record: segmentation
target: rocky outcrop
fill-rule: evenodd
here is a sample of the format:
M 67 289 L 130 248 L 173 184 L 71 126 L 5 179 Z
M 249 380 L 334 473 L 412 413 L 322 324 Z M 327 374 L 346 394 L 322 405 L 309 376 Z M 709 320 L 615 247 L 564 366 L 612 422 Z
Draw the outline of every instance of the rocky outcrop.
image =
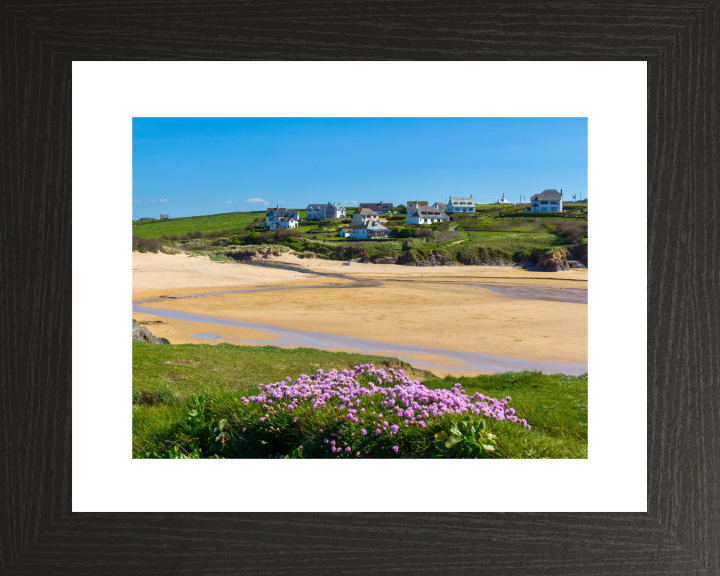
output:
M 569 255 L 569 259 L 577 261 L 583 265 L 586 269 L 588 266 L 588 243 L 582 243 L 573 247 Z
M 567 250 L 563 248 L 555 252 L 543 254 L 540 257 L 537 265 L 542 271 L 555 272 L 568 269 Z
M 395 264 L 397 260 L 397 256 L 382 256 L 384 257 L 379 257 L 372 260 L 373 264 Z
M 134 319 L 132 321 L 132 339 L 136 341 L 143 341 L 152 344 L 171 344 L 168 340 L 164 338 L 155 336 L 146 328 L 142 326 Z
M 545 272 L 555 272 L 569 269 L 568 258 L 568 251 L 564 248 L 559 249 L 543 249 L 534 251 L 530 256 L 530 258 L 522 263 L 522 266 L 530 270 Z
M 569 268 L 582 269 L 586 269 L 587 267 L 579 261 L 577 260 L 568 260 L 568 262 Z

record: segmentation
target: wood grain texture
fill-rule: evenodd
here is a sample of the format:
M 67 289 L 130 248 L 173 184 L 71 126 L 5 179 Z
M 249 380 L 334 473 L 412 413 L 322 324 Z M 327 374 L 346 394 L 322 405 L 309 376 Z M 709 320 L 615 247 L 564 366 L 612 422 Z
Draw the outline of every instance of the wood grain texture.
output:
M 0 188 L 6 201 L 0 213 L 0 334 L 0 563 L 0 572 L 10 574 L 417 574 L 650 575 L 720 574 L 720 208 L 720 19 L 717 2 L 539 2 L 535 3 L 307 1 L 284 2 L 159 0 L 98 2 L 29 3 L 16 1 L 0 4 Z M 409 59 L 458 60 L 648 60 L 648 379 L 648 514 L 71 514 L 71 147 L 71 60 L 116 60 Z

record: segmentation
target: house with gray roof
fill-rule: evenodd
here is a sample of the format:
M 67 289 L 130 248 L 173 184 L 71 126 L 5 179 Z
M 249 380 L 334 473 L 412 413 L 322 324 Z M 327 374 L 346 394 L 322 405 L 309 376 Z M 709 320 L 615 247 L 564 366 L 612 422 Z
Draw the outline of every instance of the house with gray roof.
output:
M 342 204 L 328 202 L 327 204 L 308 204 L 306 219 L 311 220 L 318 220 L 342 218 L 346 216 L 346 209 Z
M 387 214 L 393 212 L 393 203 L 384 203 L 381 201 L 378 203 L 363 203 L 359 204 L 359 209 L 366 208 L 371 210 L 379 214 Z
M 306 220 L 320 220 L 324 219 L 324 214 L 325 204 L 308 204 L 306 211 Z
M 563 197 L 562 188 L 560 192 L 554 189 L 545 189 L 542 193 L 531 196 L 531 203 L 530 212 L 562 212 L 562 201 Z
M 406 216 L 406 224 L 428 224 L 447 221 L 449 218 L 445 212 L 433 206 L 419 206 Z
M 390 234 L 390 230 L 375 220 L 368 220 L 352 228 L 345 236 L 348 237 L 362 239 L 370 239 L 387 238 Z
M 443 211 L 445 211 L 447 210 L 447 206 L 445 203 L 437 202 L 432 205 L 433 207 Z
M 266 211 L 266 224 L 269 228 L 273 222 L 278 218 L 293 218 L 299 222 L 299 211 L 290 211 L 283 207 L 276 206 L 275 208 L 268 208 Z
M 472 197 L 450 197 L 447 206 L 447 214 L 456 213 L 475 213 L 475 204 Z

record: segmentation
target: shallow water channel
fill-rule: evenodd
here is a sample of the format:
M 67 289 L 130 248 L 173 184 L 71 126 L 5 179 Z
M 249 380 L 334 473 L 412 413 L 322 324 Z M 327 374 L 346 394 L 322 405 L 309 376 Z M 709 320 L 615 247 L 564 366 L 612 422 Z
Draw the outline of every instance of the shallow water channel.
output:
M 540 362 L 476 353 L 395 344 L 305 330 L 290 329 L 267 325 L 195 314 L 165 309 L 153 308 L 151 302 L 164 301 L 168 298 L 149 298 L 132 302 L 133 313 L 149 313 L 160 317 L 192 322 L 211 323 L 220 327 L 229 326 L 266 331 L 278 339 L 272 341 L 226 338 L 217 333 L 195 333 L 191 337 L 259 345 L 273 345 L 285 347 L 310 347 L 333 351 L 350 351 L 396 357 L 410 363 L 416 367 L 431 370 L 436 369 L 462 371 L 493 372 L 536 370 L 546 373 L 561 373 L 578 375 L 587 372 L 587 364 Z M 284 287 L 271 287 L 189 294 L 178 298 L 193 298 L 212 295 L 263 291 L 326 288 L 342 289 L 381 285 L 379 281 L 363 281 L 343 274 L 321 273 L 282 264 L 241 263 L 245 265 L 268 266 L 326 277 L 340 278 L 353 281 L 351 285 L 323 285 Z M 503 293 L 509 296 L 524 298 L 533 298 L 533 287 L 521 287 L 478 284 L 473 285 Z M 579 302 L 580 294 L 570 294 L 564 301 Z M 536 293 L 535 299 L 547 299 L 547 289 L 539 288 L 543 293 Z M 567 289 L 557 293 L 568 293 Z

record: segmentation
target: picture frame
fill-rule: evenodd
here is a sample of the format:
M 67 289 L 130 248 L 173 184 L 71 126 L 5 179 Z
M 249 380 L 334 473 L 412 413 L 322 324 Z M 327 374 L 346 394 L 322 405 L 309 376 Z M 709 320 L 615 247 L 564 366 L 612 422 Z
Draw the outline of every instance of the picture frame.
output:
M 716 412 L 720 402 L 716 283 L 718 211 L 713 207 L 719 187 L 718 82 L 715 67 L 720 49 L 718 3 L 570 4 L 463 4 L 440 8 L 429 5 L 353 4 L 320 7 L 302 2 L 279 6 L 222 3 L 169 5 L 153 2 L 133 9 L 117 4 L 35 6 L 14 1 L 0 7 L 0 155 L 1 189 L 11 193 L 2 214 L 3 289 L 2 406 L 2 483 L 0 517 L 0 572 L 13 574 L 240 573 L 318 574 L 392 572 L 428 573 L 615 574 L 712 574 L 720 571 L 720 423 Z M 204 60 L 643 60 L 648 66 L 648 513 L 294 514 L 71 513 L 72 230 L 72 60 Z M 629 417 L 645 418 L 644 407 L 626 407 Z M 706 198 L 706 209 L 697 210 L 698 198 Z

